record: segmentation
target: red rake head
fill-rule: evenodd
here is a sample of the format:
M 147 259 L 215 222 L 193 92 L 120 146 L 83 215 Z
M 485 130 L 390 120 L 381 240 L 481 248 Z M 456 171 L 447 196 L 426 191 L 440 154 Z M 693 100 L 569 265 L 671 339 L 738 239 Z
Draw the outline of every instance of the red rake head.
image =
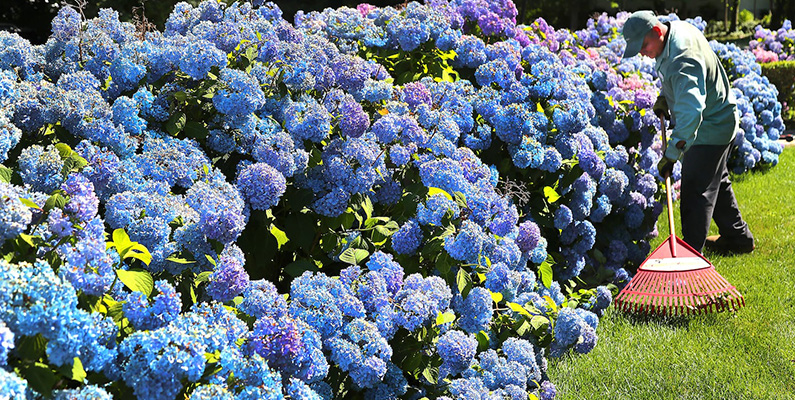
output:
M 723 278 L 705 258 L 680 239 L 673 237 L 676 241 L 676 257 L 671 256 L 671 237 L 662 243 L 643 263 L 634 277 L 615 299 L 615 304 L 621 311 L 648 314 L 675 315 L 696 314 L 740 309 L 745 303 L 743 297 L 736 288 Z

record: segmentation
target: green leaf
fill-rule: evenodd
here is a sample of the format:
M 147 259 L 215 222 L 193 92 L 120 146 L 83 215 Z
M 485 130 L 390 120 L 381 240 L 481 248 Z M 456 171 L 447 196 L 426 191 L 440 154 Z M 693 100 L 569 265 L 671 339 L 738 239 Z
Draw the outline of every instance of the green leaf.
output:
M 507 302 L 507 304 L 511 310 L 520 314 L 527 317 L 532 317 L 532 315 L 521 305 L 520 304 L 511 302 Z
M 438 381 L 438 368 L 433 367 L 429 365 L 424 369 L 422 374 L 424 378 L 428 380 L 431 383 L 435 385 Z
M 26 198 L 19 198 L 20 201 L 26 206 L 30 208 L 38 209 L 42 209 L 39 206 L 32 201 Z
M 209 131 L 205 125 L 201 122 L 192 120 L 185 123 L 184 128 L 185 133 L 187 137 L 195 139 L 201 141 L 205 140 L 209 134 Z
M 422 364 L 423 358 L 422 352 L 413 352 L 404 360 L 402 367 L 403 370 L 416 376 L 418 371 Z
M 538 271 L 541 277 L 542 283 L 546 288 L 550 288 L 552 283 L 553 277 L 553 272 L 551 264 L 545 261 L 538 267 Z
M 46 364 L 39 362 L 32 364 L 23 364 L 20 368 L 20 373 L 24 379 L 28 382 L 29 387 L 33 389 L 34 391 L 47 397 L 49 396 L 53 388 L 59 379 L 54 371 Z
M 136 242 L 133 242 L 132 245 L 123 251 L 124 255 L 119 254 L 124 258 L 132 258 L 137 259 L 148 265 L 151 263 L 152 256 L 151 255 L 146 247 Z
M 435 321 L 435 325 L 438 326 L 453 322 L 456 318 L 455 314 L 452 312 L 447 312 L 443 313 L 438 313 L 438 314 Z
M 270 232 L 275 238 L 276 238 L 277 242 L 278 249 L 281 249 L 282 246 L 288 242 L 289 242 L 289 238 L 287 237 L 286 233 L 274 225 L 271 225 Z
M 119 279 L 125 286 L 131 290 L 140 292 L 146 295 L 147 297 L 151 295 L 154 285 L 153 279 L 150 273 L 147 271 L 140 269 L 122 270 L 115 270 Z
M 67 199 L 59 192 L 55 192 L 49 197 L 45 203 L 43 210 L 44 212 L 48 212 L 50 210 L 54 208 L 62 208 L 65 206 Z
M 217 266 L 216 260 L 214 258 L 207 254 L 205 254 L 206 259 L 214 266 Z
M 3 165 L 0 165 L 0 181 L 7 183 L 10 183 L 12 178 L 13 172 L 13 170 Z
M 530 324 L 536 332 L 545 332 L 548 328 L 550 326 L 550 322 L 548 318 L 542 316 L 536 315 L 531 318 L 529 322 Z
M 492 299 L 495 303 L 498 303 L 503 300 L 503 296 L 502 293 L 497 293 L 489 291 Z
M 429 187 L 428 190 L 428 196 L 429 198 L 437 194 L 441 194 L 449 200 L 453 200 L 453 198 L 449 193 L 442 189 L 434 187 Z
M 472 288 L 473 284 L 472 279 L 469 273 L 462 268 L 460 268 L 458 272 L 456 277 L 456 281 L 458 289 L 462 296 L 462 297 L 466 298 Z
M 196 262 L 197 261 L 189 260 L 187 259 L 174 256 L 171 256 L 165 259 L 168 261 L 180 264 L 192 264 Z
M 166 131 L 173 136 L 175 136 L 184 129 L 185 125 L 187 121 L 187 115 L 183 112 L 178 112 L 171 116 L 165 125 Z
M 561 197 L 554 188 L 553 188 L 549 186 L 545 186 L 543 190 L 544 190 L 544 195 L 548 202 L 550 203 L 554 203 Z
M 78 357 L 74 357 L 73 363 L 71 366 L 65 365 L 61 370 L 64 375 L 75 381 L 79 382 L 83 382 L 87 376 L 81 361 Z
M 489 348 L 490 340 L 489 336 L 486 332 L 481 330 L 476 334 L 476 338 L 478 342 L 478 350 L 483 351 Z
M 354 265 L 357 265 L 371 254 L 368 251 L 363 249 L 349 248 L 339 255 L 339 259 L 343 262 Z
M 72 153 L 72 151 L 71 147 L 64 143 L 58 143 L 53 146 L 59 151 L 59 154 L 61 158 L 61 159 L 65 159 L 69 157 Z
M 209 278 L 213 271 L 203 271 L 196 276 L 194 280 L 194 284 L 197 285 L 204 282 L 209 282 Z
M 365 214 L 367 220 L 368 220 L 372 218 L 373 210 L 374 209 L 373 204 L 369 197 L 370 196 L 364 196 L 364 198 L 361 204 L 361 207 Z
M 112 236 L 112 242 L 115 247 L 121 252 L 123 250 L 128 248 L 132 243 L 126 231 L 122 228 L 118 228 L 113 231 Z
M 180 91 L 173 93 L 173 98 L 179 102 L 185 102 L 187 99 L 187 94 L 183 91 Z
M 316 272 L 320 270 L 315 263 L 309 260 L 305 259 L 300 259 L 290 263 L 284 267 L 284 272 L 293 277 L 297 277 L 301 275 L 306 271 L 311 271 Z
M 457 205 L 462 208 L 467 208 L 467 203 L 465 195 L 462 193 L 457 191 L 454 194 Z
M 44 356 L 46 351 L 47 339 L 40 334 L 37 334 L 33 336 L 24 336 L 19 340 L 16 352 L 20 358 L 28 360 L 36 360 Z

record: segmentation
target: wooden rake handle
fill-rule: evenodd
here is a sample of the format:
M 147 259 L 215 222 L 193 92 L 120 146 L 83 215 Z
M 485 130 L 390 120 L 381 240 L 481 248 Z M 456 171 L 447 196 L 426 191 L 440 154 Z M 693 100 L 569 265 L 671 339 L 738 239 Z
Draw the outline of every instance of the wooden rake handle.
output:
M 675 226 L 674 221 L 673 205 L 671 189 L 671 180 L 670 174 L 665 177 L 665 185 L 667 204 L 668 219 L 670 232 L 669 241 L 672 257 L 677 257 L 676 246 Z M 656 114 L 660 120 L 660 129 L 662 140 L 662 146 L 663 156 L 664 158 L 667 145 L 667 139 L 664 113 L 660 112 Z

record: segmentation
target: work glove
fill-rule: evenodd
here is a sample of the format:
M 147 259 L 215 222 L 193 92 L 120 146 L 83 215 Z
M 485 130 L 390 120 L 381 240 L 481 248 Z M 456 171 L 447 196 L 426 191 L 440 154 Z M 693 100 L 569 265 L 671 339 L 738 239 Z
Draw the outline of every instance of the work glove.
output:
M 666 119 L 670 119 L 670 115 L 666 99 L 664 95 L 660 94 L 655 102 L 653 106 L 653 112 L 658 116 L 662 114 Z
M 670 177 L 672 173 L 674 165 L 675 165 L 675 161 L 663 156 L 657 165 L 658 172 L 661 177 L 666 178 Z

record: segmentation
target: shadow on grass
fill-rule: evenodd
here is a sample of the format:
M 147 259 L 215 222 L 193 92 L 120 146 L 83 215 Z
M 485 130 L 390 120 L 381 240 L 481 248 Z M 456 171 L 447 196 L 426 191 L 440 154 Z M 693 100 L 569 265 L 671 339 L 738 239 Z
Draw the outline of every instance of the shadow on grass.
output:
M 613 308 L 613 312 L 610 318 L 620 318 L 634 326 L 642 326 L 651 325 L 664 326 L 676 329 L 688 329 L 692 320 L 698 320 L 700 324 L 708 325 L 723 324 L 727 318 L 734 318 L 739 310 L 726 310 L 719 312 L 703 312 L 681 315 L 674 315 L 656 314 L 632 312 L 624 312 Z

